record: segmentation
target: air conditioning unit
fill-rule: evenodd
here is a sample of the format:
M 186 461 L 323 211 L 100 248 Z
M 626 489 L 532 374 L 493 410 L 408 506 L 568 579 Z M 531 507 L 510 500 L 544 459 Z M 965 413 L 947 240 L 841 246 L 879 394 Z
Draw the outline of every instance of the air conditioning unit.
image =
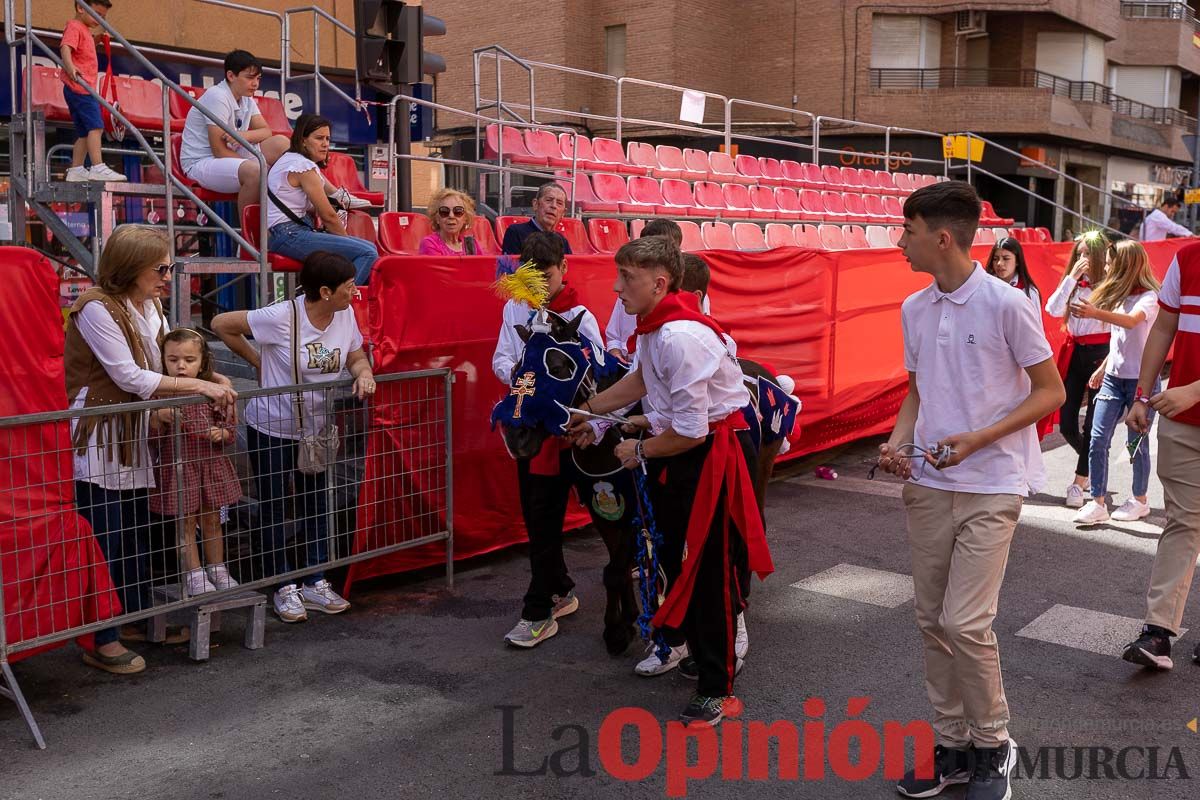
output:
M 956 13 L 955 30 L 956 35 L 972 38 L 987 36 L 986 23 L 986 11 L 978 10 L 964 10 Z

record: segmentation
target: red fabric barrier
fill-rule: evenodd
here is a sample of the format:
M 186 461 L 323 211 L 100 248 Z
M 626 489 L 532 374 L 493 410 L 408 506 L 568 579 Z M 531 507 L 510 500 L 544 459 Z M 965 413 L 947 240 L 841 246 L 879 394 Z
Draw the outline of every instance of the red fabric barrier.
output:
M 3 580 L 3 623 L 9 645 L 111 616 L 120 611 L 106 564 L 87 523 L 75 512 L 68 424 L 63 422 L 0 429 L 0 574 Z M 64 335 L 58 295 L 58 278 L 47 260 L 31 249 L 0 246 L 0 283 L 6 288 L 0 310 L 0 340 L 6 343 L 7 356 L 0 360 L 0 417 L 66 409 L 67 405 L 63 360 Z M 14 661 L 37 651 L 27 651 L 14 656 Z
M 712 270 L 711 299 L 714 315 L 738 342 L 740 355 L 764 362 L 795 379 L 797 395 L 804 403 L 789 459 L 890 430 L 906 389 L 899 310 L 904 297 L 928 284 L 929 278 L 913 271 L 898 249 L 827 252 L 792 247 L 760 252 L 704 251 Z M 497 433 L 489 429 L 490 410 L 506 389 L 492 374 L 490 366 L 503 306 L 490 289 L 496 271 L 494 258 L 390 257 L 377 263 L 370 288 L 370 329 L 378 373 L 446 367 L 455 371 L 453 419 L 454 439 L 455 557 L 464 559 L 525 540 L 516 490 L 515 467 Z M 610 256 L 570 256 L 568 280 L 604 327 L 613 308 L 615 265 Z M 443 562 L 444 548 L 429 546 L 365 562 L 352 568 L 349 581 Z M 1056 288 L 1071 244 L 1024 245 L 1028 265 L 1045 299 Z M 1177 249 L 1191 240 L 1175 240 L 1147 245 L 1160 278 Z M 375 438 L 372 459 L 404 452 L 404 442 Z M 1062 322 L 1047 317 L 1044 324 L 1053 348 L 1062 339 Z M 374 505 L 362 503 L 359 530 L 385 523 L 372 517 Z M 567 524 L 586 525 L 587 513 L 574 506 Z M 364 497 L 397 496 L 394 490 L 366 489 Z M 983 245 L 972 250 L 975 258 L 985 260 L 991 248 Z

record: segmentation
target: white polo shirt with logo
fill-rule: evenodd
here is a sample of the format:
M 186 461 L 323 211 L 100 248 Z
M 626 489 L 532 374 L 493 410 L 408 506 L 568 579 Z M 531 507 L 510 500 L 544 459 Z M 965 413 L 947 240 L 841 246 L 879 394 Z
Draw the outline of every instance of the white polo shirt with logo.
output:
M 935 283 L 905 299 L 902 310 L 906 370 L 915 374 L 920 401 L 914 444 L 928 448 L 951 435 L 981 430 L 1001 420 L 1029 396 L 1032 384 L 1024 369 L 1053 357 L 1037 312 L 1024 293 L 990 274 L 977 263 L 969 279 L 953 293 L 942 292 Z M 914 461 L 912 481 L 926 487 L 967 493 L 1028 495 L 1037 492 L 1045 482 L 1045 471 L 1033 423 L 968 456 L 960 465 L 940 470 Z

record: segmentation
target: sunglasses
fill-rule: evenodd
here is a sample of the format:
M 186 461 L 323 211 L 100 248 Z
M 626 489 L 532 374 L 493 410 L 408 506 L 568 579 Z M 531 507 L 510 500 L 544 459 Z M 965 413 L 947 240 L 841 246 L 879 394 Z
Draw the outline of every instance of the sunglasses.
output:
M 446 219 L 452 215 L 455 217 L 460 217 L 465 215 L 465 208 L 461 206 L 456 206 L 452 209 L 448 207 L 442 206 L 438 211 L 439 216 Z
M 160 264 L 154 268 L 160 277 L 165 277 L 169 274 L 178 269 L 182 266 L 176 263 L 171 263 L 169 264 Z

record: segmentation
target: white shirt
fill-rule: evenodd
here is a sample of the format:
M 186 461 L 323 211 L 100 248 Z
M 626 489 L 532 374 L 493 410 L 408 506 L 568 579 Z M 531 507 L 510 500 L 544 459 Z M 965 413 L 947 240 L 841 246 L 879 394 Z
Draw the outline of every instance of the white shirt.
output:
M 142 369 L 136 364 L 127 342 L 116 322 L 101 302 L 91 302 L 85 305 L 75 317 L 79 333 L 118 387 L 145 400 L 154 394 L 163 378 L 161 356 L 157 340 L 158 330 L 169 331 L 169 324 L 158 312 L 153 300 L 145 300 L 140 313 L 130 301 L 126 300 L 126 306 L 137 328 L 148 363 L 148 369 Z M 97 431 L 89 437 L 87 451 L 73 454 L 73 474 L 75 479 L 95 484 L 112 491 L 153 488 L 155 483 L 148 439 L 139 439 L 135 444 L 135 467 L 127 467 L 106 457 L 107 450 L 97 447 Z M 72 409 L 83 408 L 88 389 L 84 386 L 70 404 Z M 149 412 L 143 412 L 144 424 L 148 426 Z M 77 423 L 72 421 L 72 432 Z
M 303 188 L 292 186 L 288 180 L 288 176 L 293 173 L 304 173 L 318 169 L 317 163 L 299 153 L 287 152 L 272 166 L 268 175 L 268 186 L 273 194 L 298 217 L 303 218 L 313 207 L 310 199 Z M 279 223 L 291 221 L 283 211 L 278 208 L 274 202 L 268 200 L 267 223 L 268 229 Z
M 249 131 L 252 117 L 262 114 L 253 97 L 245 97 L 237 101 L 225 80 L 210 87 L 196 102 L 208 110 L 229 127 L 241 132 Z M 197 162 L 214 156 L 208 134 L 209 127 L 215 127 L 209 118 L 195 108 L 189 108 L 181 141 L 180 164 L 185 173 Z M 234 146 L 235 151 L 242 152 L 241 146 Z
M 1179 236 L 1193 236 L 1192 230 L 1176 223 L 1157 207 L 1144 220 L 1141 227 L 1140 237 L 1141 241 L 1156 241 L 1166 239 L 1168 234 Z
M 285 301 L 248 312 L 247 321 L 261 354 L 261 387 L 270 388 L 294 384 L 291 309 L 296 307 L 299 336 L 298 360 L 300 383 L 307 384 L 335 381 L 341 376 L 350 354 L 362 348 L 363 339 L 352 309 L 336 312 L 326 329 L 320 330 L 310 323 L 302 295 L 291 302 Z M 246 407 L 246 422 L 260 432 L 277 438 L 300 439 L 297 402 L 294 393 L 251 398 Z M 306 432 L 317 433 L 328 423 L 325 413 L 328 390 L 304 391 L 304 427 Z
M 647 417 L 654 435 L 661 435 L 668 427 L 684 437 L 701 438 L 709 434 L 709 425 L 739 411 L 750 402 L 749 392 L 743 380 L 743 373 L 727 342 L 717 338 L 711 329 L 699 322 L 688 320 L 674 320 L 666 323 L 656 330 L 638 337 L 635 354 L 635 368 L 640 369 L 646 392 Z
M 504 305 L 502 322 L 492 363 L 493 372 L 503 385 L 510 385 L 513 367 L 520 361 L 524 348 L 524 342 L 516 330 L 517 326 L 529 324 L 533 311 L 527 304 L 510 300 Z M 589 310 L 582 305 L 578 305 L 559 315 L 569 322 L 580 314 L 586 315 L 579 327 L 579 333 L 590 341 L 594 347 L 600 347 L 602 339 L 598 322 Z M 596 356 L 602 360 L 604 354 L 600 353 Z
M 628 339 L 634 335 L 637 323 L 637 317 L 625 311 L 623 303 L 618 296 L 614 304 L 613 310 L 608 324 L 605 331 L 606 343 L 606 350 L 611 351 L 616 349 L 628 356 Z M 710 313 L 709 297 L 705 295 L 701 302 L 701 309 L 706 314 Z
M 979 430 L 1000 421 L 1028 397 L 1032 385 L 1024 369 L 1051 358 L 1051 350 L 1042 331 L 1037 312 L 1022 292 L 988 274 L 977 264 L 970 278 L 950 295 L 939 290 L 936 282 L 907 298 L 902 307 L 906 370 L 915 373 L 920 402 L 913 443 L 926 448 L 954 434 Z M 985 494 L 1015 494 L 1024 496 L 1039 490 L 1046 478 L 1034 425 L 1029 425 L 968 456 L 961 464 L 941 471 L 914 461 L 913 483 L 949 491 Z
M 1069 275 L 1064 277 L 1055 291 L 1046 302 L 1045 310 L 1052 316 L 1058 318 L 1066 318 L 1067 333 L 1076 338 L 1091 335 L 1109 333 L 1109 324 L 1096 319 L 1074 317 L 1069 315 L 1069 302 L 1090 299 L 1093 288 L 1089 286 L 1080 288 L 1072 295 L 1072 291 L 1076 289 L 1077 281 Z
M 1151 329 L 1156 319 L 1159 309 L 1157 292 L 1145 290 L 1142 294 L 1128 296 L 1122 303 L 1118 313 L 1133 315 L 1140 312 L 1145 313 L 1145 320 L 1129 329 L 1116 325 L 1111 326 L 1111 335 L 1106 373 L 1122 379 L 1137 379 L 1140 374 L 1142 354 Z

